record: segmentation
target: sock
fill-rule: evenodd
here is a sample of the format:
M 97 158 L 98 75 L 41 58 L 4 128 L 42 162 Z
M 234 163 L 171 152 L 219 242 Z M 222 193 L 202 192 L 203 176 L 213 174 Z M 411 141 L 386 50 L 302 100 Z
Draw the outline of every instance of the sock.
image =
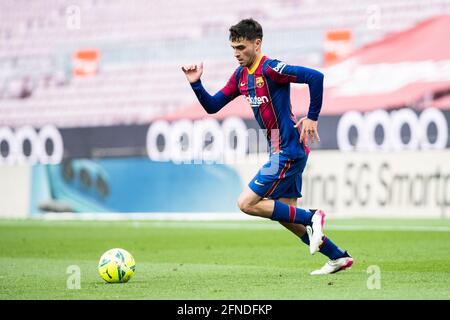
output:
M 302 242 L 309 246 L 310 244 L 309 238 L 307 232 L 305 232 L 303 236 L 302 236 L 299 238 L 303 241 Z
M 271 219 L 276 221 L 296 223 L 306 225 L 311 225 L 311 219 L 313 215 L 311 211 L 299 208 L 294 207 L 275 200 L 274 210 Z
M 330 239 L 325 236 L 324 235 L 322 244 L 320 247 L 319 252 L 326 256 L 331 260 L 333 260 L 344 257 L 350 257 L 346 250 L 344 251 L 334 244 Z M 300 237 L 300 238 L 306 245 L 310 245 L 309 239 L 307 233 Z

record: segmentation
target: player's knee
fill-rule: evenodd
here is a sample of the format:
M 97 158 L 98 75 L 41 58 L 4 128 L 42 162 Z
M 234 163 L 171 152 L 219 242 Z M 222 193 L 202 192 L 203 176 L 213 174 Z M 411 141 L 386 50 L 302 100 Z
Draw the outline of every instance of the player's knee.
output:
M 253 207 L 251 203 L 247 200 L 244 198 L 239 198 L 237 204 L 240 210 L 245 213 L 248 214 L 252 214 L 253 212 Z

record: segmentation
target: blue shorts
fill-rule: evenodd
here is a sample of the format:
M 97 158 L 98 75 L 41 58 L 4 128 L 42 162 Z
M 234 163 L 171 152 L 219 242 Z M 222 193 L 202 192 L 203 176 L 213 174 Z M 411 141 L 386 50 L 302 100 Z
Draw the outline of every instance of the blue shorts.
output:
M 298 198 L 302 197 L 301 191 L 302 185 L 302 174 L 308 158 L 307 154 L 303 157 L 296 159 L 291 159 L 279 154 L 271 155 L 269 160 L 258 172 L 248 185 L 255 193 L 264 198 L 276 199 L 283 198 Z

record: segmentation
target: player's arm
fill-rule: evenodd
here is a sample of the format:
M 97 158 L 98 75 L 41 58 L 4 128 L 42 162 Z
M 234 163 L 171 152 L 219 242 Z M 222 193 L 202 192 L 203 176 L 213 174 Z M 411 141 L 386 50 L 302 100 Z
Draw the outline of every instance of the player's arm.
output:
M 208 93 L 203 86 L 200 79 L 203 69 L 203 64 L 198 65 L 200 66 L 195 65 L 189 66 L 183 66 L 182 69 L 191 85 L 191 86 L 199 101 L 207 113 L 212 114 L 217 112 L 223 108 L 227 104 L 235 98 L 239 93 L 238 88 L 236 82 L 236 72 L 232 76 L 225 87 L 214 95 L 213 96 Z
M 293 83 L 303 83 L 308 84 L 310 95 L 310 104 L 307 116 L 299 120 L 295 125 L 297 128 L 301 126 L 302 127 L 300 140 L 308 144 L 308 137 L 310 137 L 312 143 L 315 137 L 319 142 L 320 140 L 317 129 L 317 121 L 321 110 L 323 97 L 323 83 L 324 77 L 323 73 L 313 69 L 299 66 L 288 65 L 282 62 L 272 59 L 265 69 L 266 75 L 273 81 L 280 84 Z
M 317 122 L 322 105 L 323 93 L 323 85 L 324 75 L 319 71 L 309 68 L 298 66 L 288 65 L 277 60 L 273 60 L 266 66 L 265 72 L 270 79 L 279 84 L 294 83 L 303 83 L 308 84 L 310 95 L 310 103 L 307 118 Z

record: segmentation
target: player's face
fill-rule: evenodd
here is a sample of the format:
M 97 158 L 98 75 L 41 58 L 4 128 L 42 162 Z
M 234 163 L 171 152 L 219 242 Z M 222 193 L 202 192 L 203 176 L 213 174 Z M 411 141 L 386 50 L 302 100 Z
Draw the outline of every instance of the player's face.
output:
M 235 57 L 238 61 L 241 66 L 247 67 L 251 67 L 255 61 L 259 54 L 260 49 L 261 41 L 260 39 L 252 40 L 242 39 L 231 41 L 231 47 L 233 48 Z

